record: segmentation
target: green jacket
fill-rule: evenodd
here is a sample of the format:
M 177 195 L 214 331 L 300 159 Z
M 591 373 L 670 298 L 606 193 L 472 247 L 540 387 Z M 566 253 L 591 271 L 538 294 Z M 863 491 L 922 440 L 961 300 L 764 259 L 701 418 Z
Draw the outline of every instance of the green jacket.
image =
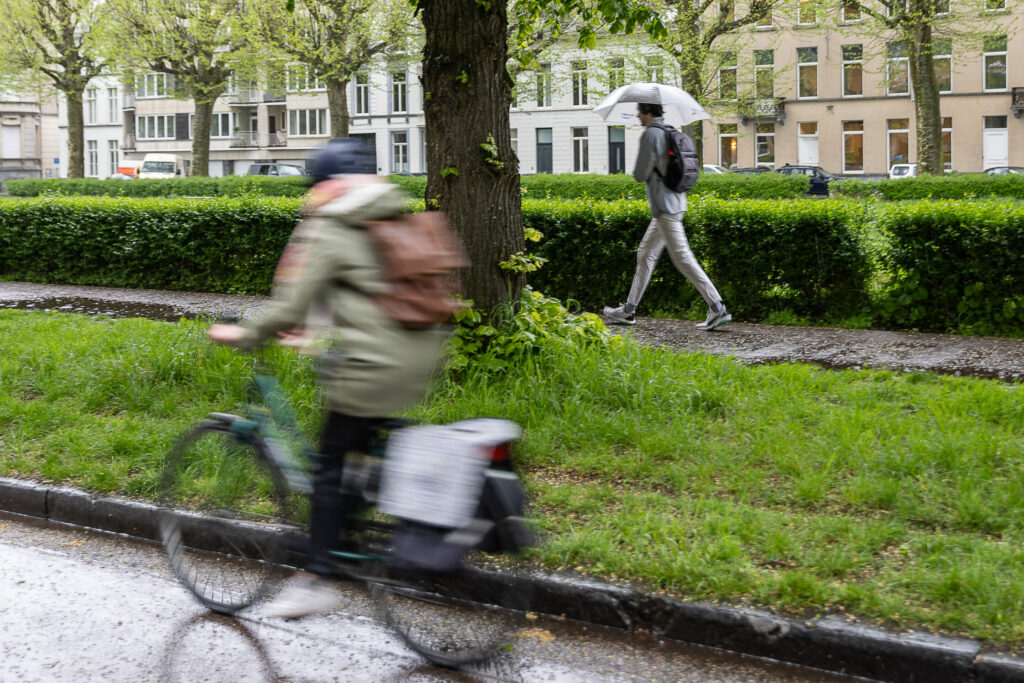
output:
M 276 291 L 270 309 L 250 325 L 239 346 L 249 348 L 258 346 L 281 332 L 303 324 L 310 309 L 321 309 L 330 317 L 330 349 L 320 362 L 321 381 L 331 410 L 352 416 L 385 417 L 420 399 L 440 363 L 444 344 L 451 329 L 444 327 L 422 331 L 410 331 L 397 324 L 367 295 L 385 290 L 382 268 L 375 249 L 363 225 L 367 221 L 392 217 L 401 213 L 407 196 L 395 185 L 384 183 L 361 186 L 322 206 L 298 228 L 309 240 L 308 255 L 294 283 L 284 291 Z

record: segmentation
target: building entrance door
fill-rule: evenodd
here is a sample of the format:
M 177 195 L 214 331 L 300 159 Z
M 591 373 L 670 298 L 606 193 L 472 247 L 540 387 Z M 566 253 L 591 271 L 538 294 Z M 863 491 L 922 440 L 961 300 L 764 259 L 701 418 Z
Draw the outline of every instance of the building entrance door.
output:
M 798 164 L 816 166 L 819 164 L 819 144 L 817 126 L 817 122 L 802 122 L 798 124 Z
M 984 120 L 983 143 L 983 158 L 982 171 L 993 167 L 1008 166 L 1008 139 L 1007 116 L 985 116 Z

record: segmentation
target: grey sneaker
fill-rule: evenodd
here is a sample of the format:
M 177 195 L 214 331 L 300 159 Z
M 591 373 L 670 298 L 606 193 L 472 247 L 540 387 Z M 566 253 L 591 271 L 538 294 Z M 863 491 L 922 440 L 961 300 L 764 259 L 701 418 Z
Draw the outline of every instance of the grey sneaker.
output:
M 635 325 L 636 322 L 633 314 L 627 315 L 624 311 L 624 305 L 614 308 L 606 306 L 603 310 L 603 314 L 611 323 L 625 325 Z
M 696 325 L 697 330 L 710 331 L 732 321 L 732 315 L 723 307 L 721 311 L 717 312 L 709 312 L 705 321 Z
M 262 617 L 293 619 L 313 614 L 330 612 L 339 609 L 343 602 L 341 597 L 326 579 L 317 578 L 293 577 L 276 597 L 261 612 Z

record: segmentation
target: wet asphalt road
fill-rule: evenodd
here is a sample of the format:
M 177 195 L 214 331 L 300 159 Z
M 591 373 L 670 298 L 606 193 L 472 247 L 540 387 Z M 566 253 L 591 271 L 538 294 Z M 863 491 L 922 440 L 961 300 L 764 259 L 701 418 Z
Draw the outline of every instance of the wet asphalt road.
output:
M 125 538 L 0 514 L 0 681 L 231 681 L 457 681 L 590 682 L 634 681 L 767 682 L 782 681 L 817 682 L 858 680 L 606 629 L 541 618 L 517 636 L 515 650 L 469 672 L 455 672 L 428 665 L 375 620 L 367 597 L 359 587 L 345 587 L 346 606 L 337 613 L 291 622 L 261 619 L 254 613 L 235 620 L 214 616 L 195 603 L 170 574 L 159 547 Z

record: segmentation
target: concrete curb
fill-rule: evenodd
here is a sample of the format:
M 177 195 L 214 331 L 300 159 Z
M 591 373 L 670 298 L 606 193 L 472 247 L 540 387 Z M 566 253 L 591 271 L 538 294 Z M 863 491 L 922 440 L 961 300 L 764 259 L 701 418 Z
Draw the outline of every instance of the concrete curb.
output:
M 992 650 L 979 641 L 920 633 L 897 633 L 828 617 L 806 621 L 782 617 L 763 611 L 677 601 L 613 585 L 552 575 L 535 575 L 525 579 L 533 588 L 532 611 L 628 630 L 646 629 L 656 637 L 703 645 L 845 674 L 904 683 L 961 683 L 967 681 L 998 683 L 1024 681 L 1024 660 Z M 50 487 L 19 479 L 0 478 L 0 510 L 59 523 L 87 527 L 156 541 L 158 507 L 146 503 L 102 497 L 65 487 Z M 485 583 L 494 572 L 479 570 L 477 580 Z

